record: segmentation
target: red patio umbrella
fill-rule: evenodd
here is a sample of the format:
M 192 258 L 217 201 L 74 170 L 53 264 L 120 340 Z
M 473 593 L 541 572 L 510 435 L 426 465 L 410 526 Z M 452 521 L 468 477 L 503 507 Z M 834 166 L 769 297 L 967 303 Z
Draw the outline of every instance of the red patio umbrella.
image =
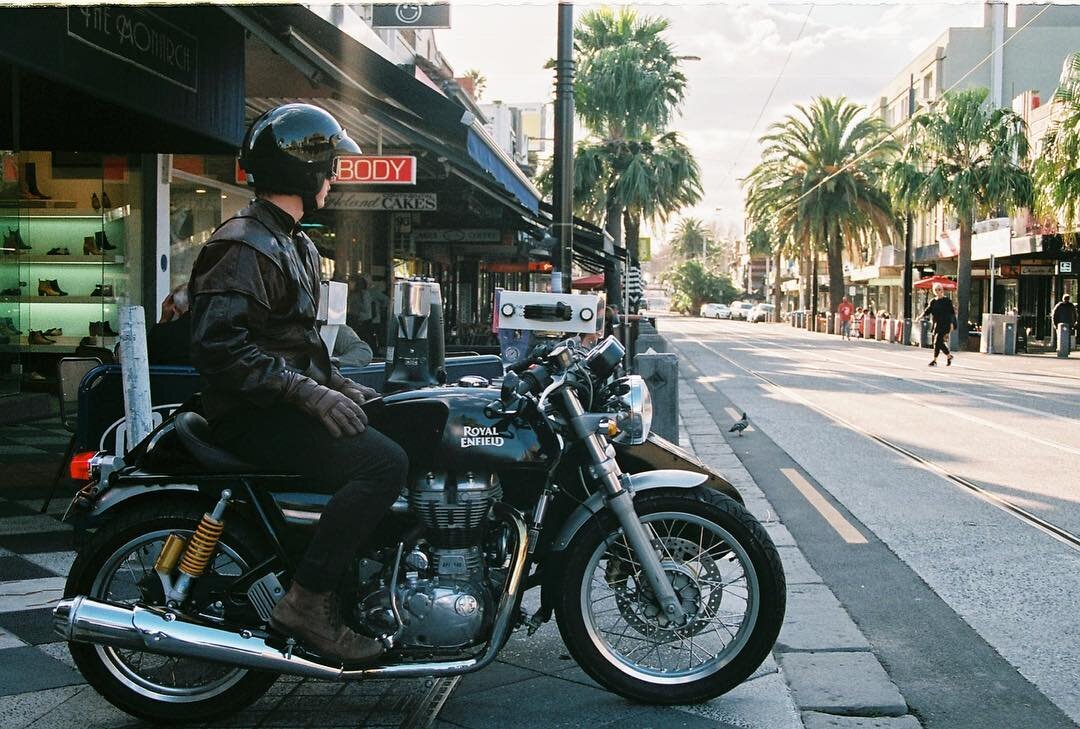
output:
M 605 281 L 604 274 L 601 273 L 582 277 L 573 280 L 572 285 L 572 289 L 583 290 L 598 290 L 604 288 Z
M 956 290 L 957 284 L 954 280 L 946 276 L 937 275 L 920 280 L 914 283 L 914 288 L 919 289 L 929 290 L 933 288 L 935 284 L 941 284 L 945 290 Z

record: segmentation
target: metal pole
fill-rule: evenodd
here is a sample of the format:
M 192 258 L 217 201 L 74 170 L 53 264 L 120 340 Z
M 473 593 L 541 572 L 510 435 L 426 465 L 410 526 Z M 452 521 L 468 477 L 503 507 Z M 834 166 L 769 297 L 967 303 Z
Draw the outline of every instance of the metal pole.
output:
M 995 277 L 994 273 L 995 265 L 995 257 L 992 253 L 989 260 L 990 270 L 989 312 L 989 325 L 987 354 L 994 354 L 993 341 L 993 336 L 994 330 L 993 326 L 994 308 L 994 285 Z
M 903 319 L 904 323 L 903 330 L 903 344 L 907 345 L 911 343 L 911 332 L 913 316 L 913 307 L 912 303 L 913 289 L 913 213 L 908 209 L 906 217 L 903 281 Z M 915 112 L 914 74 L 909 77 L 908 105 L 909 119 Z
M 555 132 L 553 196 L 557 245 L 552 254 L 552 291 L 569 293 L 571 289 L 571 277 L 573 234 L 573 192 L 574 170 L 573 129 L 574 107 L 573 83 L 574 75 L 573 44 L 573 3 L 560 1 L 558 9 L 558 33 L 556 69 Z
M 120 306 L 119 313 L 121 370 L 128 446 L 132 447 L 143 440 L 153 429 L 145 319 L 144 311 L 141 306 Z

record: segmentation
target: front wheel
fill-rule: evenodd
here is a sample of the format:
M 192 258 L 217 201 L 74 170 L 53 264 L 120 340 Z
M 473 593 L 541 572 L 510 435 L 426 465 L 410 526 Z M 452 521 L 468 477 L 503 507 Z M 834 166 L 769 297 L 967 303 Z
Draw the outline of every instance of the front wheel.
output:
M 749 677 L 768 655 L 780 631 L 786 604 L 786 584 L 779 555 L 767 533 L 757 520 L 736 501 L 706 488 L 689 492 L 642 493 L 635 500 L 635 509 L 658 549 L 664 568 L 688 618 L 685 623 L 677 626 L 663 613 L 619 525 L 609 512 L 601 513 L 582 529 L 566 550 L 567 558 L 557 612 L 561 634 L 573 657 L 592 678 L 610 690 L 631 699 L 656 704 L 684 704 L 705 701 L 729 691 Z

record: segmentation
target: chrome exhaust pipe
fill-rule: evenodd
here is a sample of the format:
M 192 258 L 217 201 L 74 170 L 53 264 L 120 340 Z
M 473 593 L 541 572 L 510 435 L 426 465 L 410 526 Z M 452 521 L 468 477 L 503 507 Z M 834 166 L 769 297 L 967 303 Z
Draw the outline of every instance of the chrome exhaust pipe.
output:
M 385 678 L 457 675 L 478 670 L 493 662 L 511 629 L 527 556 L 527 533 L 525 523 L 517 512 L 501 504 L 496 504 L 496 513 L 515 527 L 517 539 L 509 577 L 497 611 L 491 639 L 484 653 L 471 659 L 439 662 L 408 663 L 349 670 L 307 659 L 289 650 L 283 650 L 267 643 L 265 638 L 248 630 L 236 631 L 193 622 L 175 613 L 138 606 L 118 606 L 81 596 L 62 600 L 54 610 L 54 630 L 61 639 L 223 663 L 243 668 L 332 681 L 352 681 L 373 678 Z

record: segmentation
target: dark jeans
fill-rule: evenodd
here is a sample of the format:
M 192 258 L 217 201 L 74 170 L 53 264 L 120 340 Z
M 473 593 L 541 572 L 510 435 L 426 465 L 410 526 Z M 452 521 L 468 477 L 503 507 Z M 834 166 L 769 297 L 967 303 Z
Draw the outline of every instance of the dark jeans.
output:
M 933 336 L 934 358 L 936 360 L 940 353 L 944 353 L 948 358 L 951 354 L 948 346 L 949 332 L 947 329 L 946 331 L 935 331 Z
M 213 424 L 214 436 L 218 443 L 245 461 L 283 473 L 294 473 L 308 478 L 321 490 L 336 489 L 322 515 L 307 551 L 293 577 L 310 591 L 323 592 L 334 589 L 340 581 L 356 553 L 381 520 L 405 484 L 409 461 L 401 447 L 381 433 L 370 427 L 358 435 L 333 438 L 320 423 L 287 404 L 268 408 L 256 408 L 231 414 Z

